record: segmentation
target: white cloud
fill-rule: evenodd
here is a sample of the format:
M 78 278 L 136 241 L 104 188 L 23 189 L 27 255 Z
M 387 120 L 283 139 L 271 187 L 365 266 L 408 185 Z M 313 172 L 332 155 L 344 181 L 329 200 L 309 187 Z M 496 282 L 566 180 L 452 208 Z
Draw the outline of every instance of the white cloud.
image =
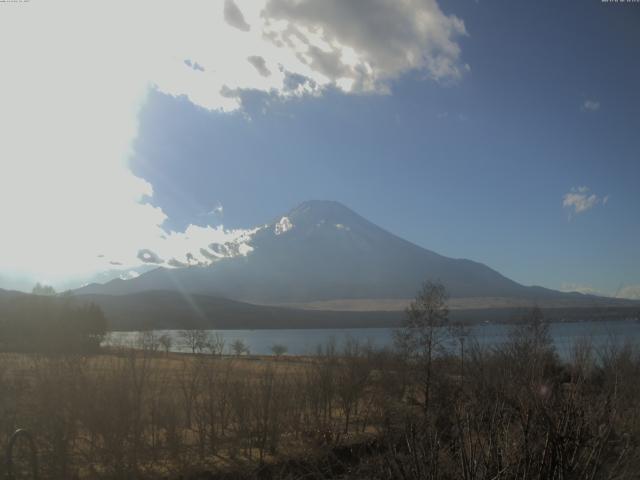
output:
M 253 235 L 259 229 L 242 229 L 228 230 L 221 226 L 214 227 L 206 226 L 189 225 L 184 232 L 171 232 L 160 239 L 149 243 L 149 248 L 160 257 L 167 260 L 174 259 L 181 262 L 193 261 L 205 264 L 211 263 L 213 257 L 245 255 L 253 251 L 249 243 Z M 218 248 L 211 248 L 212 244 L 225 246 L 223 254 L 217 252 Z M 205 249 L 205 254 L 200 250 Z
M 388 91 L 388 81 L 410 70 L 423 70 L 432 78 L 439 81 L 458 80 L 469 67 L 460 63 L 460 48 L 455 39 L 466 34 L 464 23 L 458 17 L 444 15 L 435 0 L 355 0 L 347 2 L 340 0 L 307 1 L 291 0 L 271 0 L 265 10 L 265 31 L 275 45 L 292 50 L 303 65 L 313 72 L 311 78 L 323 85 L 329 81 L 346 91 L 383 92 Z
M 581 110 L 583 111 L 587 111 L 594 112 L 599 110 L 600 108 L 600 102 L 596 100 L 590 99 L 586 99 L 581 106 Z
M 560 291 L 565 292 L 576 292 L 589 295 L 606 296 L 606 295 L 599 291 L 588 285 L 579 284 L 575 283 L 562 283 L 561 288 L 560 286 Z
M 591 295 L 623 299 L 640 300 L 640 285 L 631 285 L 621 288 L 616 293 L 606 293 L 598 290 L 588 285 L 576 283 L 562 283 L 559 291 L 568 292 L 576 292 Z
M 145 0 L 124 3 L 59 0 L 52 2 L 30 2 L 4 10 L 0 16 L 0 40 L 3 46 L 0 103 L 0 219 L 2 231 L 0 271 L 15 275 L 32 275 L 48 279 L 78 277 L 103 269 L 109 261 L 121 262 L 128 269 L 138 264 L 137 251 L 147 248 L 166 260 L 194 251 L 193 238 L 205 245 L 227 235 L 226 231 L 192 226 L 184 232 L 165 232 L 162 227 L 167 215 L 149 202 L 154 190 L 148 182 L 133 175 L 128 166 L 131 144 L 138 132 L 138 114 L 150 87 L 172 95 L 184 95 L 193 103 L 210 110 L 229 111 L 239 109 L 241 91 L 249 89 L 282 96 L 319 95 L 329 86 L 349 93 L 388 93 L 391 81 L 414 69 L 439 82 L 457 81 L 469 67 L 461 63 L 458 38 L 466 34 L 464 23 L 455 16 L 443 14 L 435 0 L 383 0 L 357 1 L 263 0 L 164 2 Z
M 627 299 L 640 300 L 640 285 L 631 285 L 623 288 L 618 291 L 616 295 L 617 298 L 623 298 Z
M 219 201 L 210 211 L 205 214 L 207 215 L 218 216 L 222 216 L 224 213 L 224 208 L 223 206 Z
M 282 217 L 279 222 L 275 224 L 274 231 L 275 235 L 280 235 L 289 231 L 293 228 L 293 224 L 292 223 L 288 217 Z
M 572 189 L 563 196 L 563 207 L 569 210 L 570 214 L 579 214 L 587 211 L 599 204 L 605 205 L 608 201 L 609 197 L 608 195 L 603 198 L 598 197 L 595 193 L 590 193 L 590 189 L 585 186 L 573 187 Z

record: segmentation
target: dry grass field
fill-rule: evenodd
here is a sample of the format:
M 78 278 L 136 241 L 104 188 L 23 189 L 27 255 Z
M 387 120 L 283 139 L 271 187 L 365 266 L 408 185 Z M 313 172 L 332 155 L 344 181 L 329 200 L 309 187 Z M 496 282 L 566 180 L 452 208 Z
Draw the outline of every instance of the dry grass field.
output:
M 0 357 L 1 424 L 4 444 L 14 428 L 27 428 L 36 438 L 41 474 L 45 478 L 172 478 L 193 471 L 248 471 L 277 457 L 302 455 L 309 450 L 361 436 L 370 430 L 370 405 L 355 407 L 347 426 L 342 407 L 352 393 L 340 392 L 346 399 L 338 404 L 334 372 L 327 370 L 322 359 L 309 357 L 240 357 L 162 353 L 157 351 L 122 349 L 96 355 L 48 355 L 3 353 Z M 344 378 L 343 388 L 354 389 Z M 330 391 L 324 391 L 326 382 L 331 383 Z
M 541 330 L 522 328 L 500 349 L 482 349 L 462 335 L 458 353 L 415 357 L 399 351 L 376 351 L 352 341 L 339 351 L 327 344 L 313 357 L 266 357 L 163 353 L 147 335 L 136 349 L 122 348 L 91 355 L 0 353 L 0 447 L 4 449 L 11 433 L 18 427 L 30 430 L 37 446 L 40 479 L 310 478 L 444 479 L 631 479 L 639 469 L 640 417 L 640 354 L 633 346 L 607 348 L 599 351 L 584 343 L 576 343 L 571 362 L 560 362 Z M 29 468 L 26 444 L 18 443 L 15 454 L 18 472 Z

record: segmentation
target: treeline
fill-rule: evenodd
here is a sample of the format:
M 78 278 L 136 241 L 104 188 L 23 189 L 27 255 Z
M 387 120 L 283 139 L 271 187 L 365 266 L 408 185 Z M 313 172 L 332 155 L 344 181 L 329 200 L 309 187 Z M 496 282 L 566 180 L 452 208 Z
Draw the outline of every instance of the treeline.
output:
M 81 304 L 68 295 L 57 296 L 52 294 L 44 295 L 28 295 L 24 294 L 5 299 L 0 305 L 0 347 L 2 351 L 25 352 L 96 352 L 107 332 L 107 321 L 100 308 L 94 304 Z

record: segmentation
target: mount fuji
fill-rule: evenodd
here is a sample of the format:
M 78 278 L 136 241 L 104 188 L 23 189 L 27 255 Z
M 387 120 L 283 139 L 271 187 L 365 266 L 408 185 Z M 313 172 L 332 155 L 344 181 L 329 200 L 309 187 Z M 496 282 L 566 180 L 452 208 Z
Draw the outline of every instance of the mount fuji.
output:
M 444 284 L 453 302 L 464 304 L 474 298 L 472 308 L 490 303 L 494 306 L 509 306 L 539 303 L 560 306 L 592 305 L 596 297 L 574 293 L 564 293 L 540 287 L 524 286 L 509 279 L 486 265 L 471 260 L 449 258 L 409 242 L 375 225 L 340 203 L 333 201 L 307 201 L 269 223 L 253 230 L 250 238 L 243 240 L 251 247 L 242 254 L 233 244 L 210 244 L 193 253 L 211 260 L 177 268 L 160 267 L 132 279 L 116 279 L 104 284 L 91 284 L 77 290 L 77 294 L 121 295 L 160 290 L 213 296 L 257 304 L 284 305 L 325 309 L 356 309 L 359 304 L 363 309 L 382 310 L 381 305 L 407 304 L 425 280 L 439 281 Z

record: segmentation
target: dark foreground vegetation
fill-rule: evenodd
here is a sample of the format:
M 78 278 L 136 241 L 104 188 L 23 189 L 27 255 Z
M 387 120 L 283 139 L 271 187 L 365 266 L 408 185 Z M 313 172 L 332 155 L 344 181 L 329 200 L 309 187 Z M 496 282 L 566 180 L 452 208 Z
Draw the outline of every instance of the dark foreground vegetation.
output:
M 281 349 L 276 357 L 222 356 L 219 350 L 193 355 L 165 353 L 161 340 L 150 333 L 140 335 L 137 347 L 98 353 L 4 353 L 0 355 L 0 447 L 4 448 L 11 432 L 18 426 L 32 431 L 36 446 L 41 479 L 213 479 L 217 478 L 320 479 L 328 478 L 397 479 L 636 479 L 640 470 L 640 351 L 633 346 L 613 343 L 596 351 L 587 341 L 576 341 L 570 361 L 561 361 L 554 351 L 541 312 L 533 310 L 521 324 L 514 326 L 510 342 L 495 348 L 480 348 L 461 326 L 452 326 L 443 334 L 449 318 L 443 288 L 427 284 L 408 312 L 406 325 L 398 331 L 396 349 L 379 351 L 353 340 L 322 346 L 314 357 L 289 357 Z M 16 470 L 27 472 L 30 462 L 25 442 L 18 442 L 15 451 Z
M 43 287 L 38 284 L 34 289 L 34 295 L 21 294 L 4 301 L 0 309 L 0 350 L 7 352 L 70 353 L 94 353 L 98 351 L 108 329 L 107 320 L 100 307 L 93 303 L 79 302 L 72 296 L 68 295 L 55 296 L 51 287 Z

